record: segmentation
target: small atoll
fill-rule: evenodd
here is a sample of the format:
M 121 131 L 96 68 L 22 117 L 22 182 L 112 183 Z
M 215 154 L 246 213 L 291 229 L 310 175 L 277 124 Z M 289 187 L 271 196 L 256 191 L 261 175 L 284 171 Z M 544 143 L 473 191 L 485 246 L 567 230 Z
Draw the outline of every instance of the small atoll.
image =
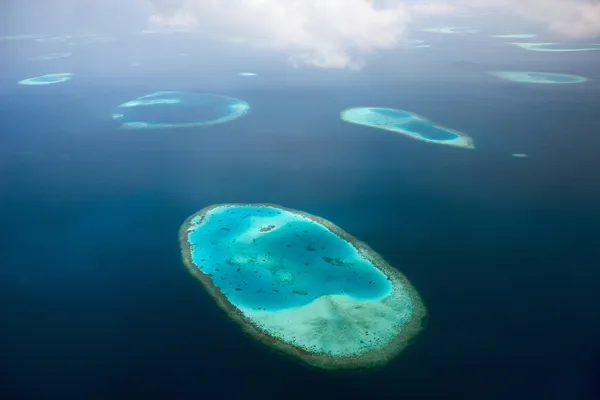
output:
M 472 34 L 480 32 L 478 30 L 462 26 L 454 26 L 450 27 L 436 27 L 420 29 L 422 30 L 420 31 L 432 33 L 447 34 Z
M 526 50 L 532 51 L 547 52 L 573 52 L 592 51 L 596 51 L 600 50 L 600 45 L 592 44 L 589 45 L 571 44 L 548 42 L 514 42 L 513 45 L 517 46 Z
M 539 72 L 517 71 L 490 71 L 490 74 L 504 80 L 521 83 L 540 84 L 569 84 L 586 82 L 588 79 L 581 76 L 569 74 L 555 73 Z
M 219 124 L 234 120 L 246 114 L 250 108 L 247 102 L 234 98 L 215 94 L 171 91 L 161 91 L 120 104 L 112 115 L 114 119 L 120 121 L 122 129 L 146 129 L 169 128 L 181 128 L 207 126 Z
M 11 41 L 23 40 L 36 39 L 44 37 L 46 35 L 36 34 L 18 34 L 20 35 L 15 35 L 1 36 L 0 38 L 0 42 Z
M 67 81 L 71 79 L 75 75 L 72 73 L 56 73 L 54 74 L 49 74 L 37 77 L 30 78 L 19 81 L 18 83 L 22 85 L 45 85 L 59 83 Z
M 42 61 L 53 60 L 57 59 L 70 57 L 72 54 L 68 52 L 63 52 L 61 53 L 52 53 L 42 56 L 31 58 L 32 61 Z
M 402 351 L 421 329 L 426 310 L 418 294 L 403 274 L 391 266 L 369 247 L 327 220 L 304 212 L 270 204 L 219 204 L 202 209 L 188 218 L 180 228 L 179 237 L 183 260 L 187 268 L 204 286 L 217 303 L 246 333 L 271 347 L 310 365 L 326 369 L 366 368 L 385 364 Z
M 70 34 L 54 36 L 50 36 L 42 37 L 35 40 L 41 43 L 57 43 L 66 44 L 72 46 L 84 44 L 107 43 L 111 43 L 117 41 L 116 37 L 112 37 L 94 34 Z
M 341 114 L 341 118 L 345 121 L 352 123 L 386 130 L 402 134 L 418 140 L 426 142 L 453 146 L 471 149 L 475 148 L 472 138 L 464 133 L 440 126 L 429 120 L 416 114 L 407 111 L 387 108 L 367 107 L 345 109 Z
M 415 39 L 409 39 L 411 40 L 406 40 L 402 42 L 401 42 L 400 46 L 406 48 L 428 48 L 432 46 L 431 44 L 426 44 L 425 40 Z
M 496 38 L 515 39 L 524 39 L 533 38 L 537 37 L 537 34 L 521 33 L 517 33 L 519 34 L 505 34 L 491 35 L 491 36 Z

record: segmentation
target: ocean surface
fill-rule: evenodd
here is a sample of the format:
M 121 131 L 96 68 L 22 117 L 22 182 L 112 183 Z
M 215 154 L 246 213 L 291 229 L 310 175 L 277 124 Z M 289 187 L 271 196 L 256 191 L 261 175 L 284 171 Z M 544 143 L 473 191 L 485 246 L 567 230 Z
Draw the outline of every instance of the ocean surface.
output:
M 234 398 L 259 399 L 600 399 L 600 52 L 542 54 L 499 45 L 485 55 L 455 43 L 382 55 L 359 72 L 293 69 L 283 60 L 246 61 L 243 51 L 222 50 L 220 68 L 211 53 L 193 54 L 193 47 L 179 39 L 169 58 L 154 56 L 151 45 L 125 41 L 77 47 L 70 58 L 33 62 L 28 58 L 62 50 L 40 44 L 0 43 L 0 74 L 0 396 L 7 399 L 163 399 Z M 327 372 L 304 366 L 253 341 L 222 313 L 181 261 L 177 230 L 187 217 L 207 205 L 231 202 L 275 203 L 326 218 L 369 245 L 409 278 L 430 312 L 426 328 L 406 351 L 383 369 L 356 372 Z M 218 126 L 187 129 L 120 130 L 110 114 L 118 104 L 161 90 L 208 92 L 239 98 L 251 105 L 247 116 Z M 475 150 L 423 143 L 399 134 L 343 122 L 339 113 L 349 107 L 387 107 L 407 110 L 473 137 Z M 530 86 L 502 81 L 485 73 L 489 70 L 541 70 L 550 65 L 553 72 L 580 74 L 591 79 L 580 85 Z M 16 84 L 22 79 L 59 71 L 76 73 L 71 81 L 53 85 L 29 87 Z M 236 76 L 245 69 L 260 74 L 254 77 Z M 528 158 L 512 158 L 511 153 L 526 153 Z

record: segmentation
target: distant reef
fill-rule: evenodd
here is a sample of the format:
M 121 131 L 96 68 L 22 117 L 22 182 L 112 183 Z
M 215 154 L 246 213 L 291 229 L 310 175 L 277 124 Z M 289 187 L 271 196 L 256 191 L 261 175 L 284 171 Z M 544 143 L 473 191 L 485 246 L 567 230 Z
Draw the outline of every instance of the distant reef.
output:
M 541 84 L 570 84 L 586 82 L 588 79 L 584 77 L 577 75 L 557 73 L 538 72 L 518 71 L 490 71 L 490 74 L 501 79 L 520 83 Z
M 49 74 L 31 78 L 25 79 L 18 82 L 19 84 L 24 85 L 43 85 L 54 84 L 64 82 L 69 80 L 75 75 L 72 73 L 56 73 L 54 74 Z

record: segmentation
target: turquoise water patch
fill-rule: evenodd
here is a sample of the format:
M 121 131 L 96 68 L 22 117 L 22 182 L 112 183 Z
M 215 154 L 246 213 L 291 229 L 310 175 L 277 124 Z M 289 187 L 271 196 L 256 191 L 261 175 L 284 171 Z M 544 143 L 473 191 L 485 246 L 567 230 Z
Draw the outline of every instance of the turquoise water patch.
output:
M 263 206 L 220 206 L 209 211 L 199 225 L 197 221 L 191 220 L 188 241 L 191 245 L 191 257 L 193 262 L 205 274 L 209 274 L 213 282 L 232 304 L 242 307 L 266 310 L 279 310 L 302 306 L 324 295 L 343 294 L 356 299 L 375 299 L 386 295 L 391 289 L 391 283 L 384 274 L 369 261 L 362 257 L 352 245 L 320 224 L 296 214 L 278 208 Z
M 245 102 L 235 98 L 214 94 L 171 91 L 161 91 L 135 99 L 119 105 L 113 113 L 113 119 L 120 121 L 122 129 L 142 129 L 196 127 L 214 125 L 227 122 L 245 115 L 249 110 L 249 105 Z
M 376 110 L 376 114 L 372 114 L 364 121 L 370 124 L 375 125 L 383 123 L 387 123 L 392 124 L 395 128 L 405 130 L 429 140 L 438 141 L 443 141 L 457 138 L 459 135 L 456 133 L 436 125 L 409 112 L 402 110 L 398 110 L 380 108 L 371 110 Z
M 341 118 L 348 122 L 400 133 L 422 141 L 468 148 L 474 148 L 471 138 L 466 134 L 438 125 L 419 115 L 403 110 L 384 108 L 363 107 L 347 109 L 341 113 Z
M 600 45 L 592 44 L 587 45 L 563 43 L 545 43 L 539 42 L 535 43 L 525 42 L 516 42 L 512 44 L 522 48 L 530 51 L 551 52 L 571 52 L 592 51 L 596 51 L 600 50 Z
M 59 83 L 64 82 L 71 79 L 75 75 L 72 73 L 57 73 L 55 74 L 49 74 L 37 77 L 25 79 L 18 82 L 19 84 L 26 85 L 45 85 Z
M 541 84 L 569 84 L 586 82 L 588 79 L 584 77 L 576 75 L 556 73 L 535 72 L 519 71 L 491 71 L 490 74 L 504 80 L 522 83 Z

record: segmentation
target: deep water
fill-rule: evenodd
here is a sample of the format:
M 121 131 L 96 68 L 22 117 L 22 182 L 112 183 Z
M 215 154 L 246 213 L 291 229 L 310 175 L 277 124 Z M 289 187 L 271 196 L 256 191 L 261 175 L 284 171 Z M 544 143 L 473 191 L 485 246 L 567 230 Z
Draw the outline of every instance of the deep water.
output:
M 356 251 L 355 247 L 323 226 L 287 211 L 271 207 L 227 206 L 211 210 L 197 226 L 192 219 L 188 229 L 192 229 L 184 246 L 192 245 L 192 259 L 196 267 L 209 276 L 211 280 L 232 304 L 258 309 L 278 310 L 302 306 L 323 295 L 344 294 L 357 299 L 377 299 L 391 292 L 391 284 L 384 274 Z
M 461 62 L 463 47 L 444 46 L 438 59 L 421 52 L 412 59 L 388 56 L 365 68 L 358 79 L 348 72 L 268 69 L 251 63 L 242 69 L 259 72 L 256 80 L 232 81 L 238 70 L 205 66 L 210 54 L 166 74 L 143 58 L 140 72 L 128 71 L 128 52 L 122 51 L 123 67 L 91 50 L 80 50 L 68 59 L 54 60 L 52 71 L 20 61 L 0 65 L 0 343 L 0 396 L 15 399 L 245 398 L 250 399 L 561 399 L 597 399 L 600 365 L 600 239 L 599 76 L 598 53 L 548 54 L 556 71 L 592 77 L 586 84 L 535 88 L 503 82 L 485 74 L 489 70 L 541 70 L 539 54 L 510 46 L 499 49 L 502 60 L 483 66 Z M 366 372 L 330 373 L 305 367 L 274 353 L 245 335 L 222 312 L 181 262 L 177 231 L 187 217 L 207 205 L 229 202 L 271 202 L 326 218 L 369 245 L 409 278 L 430 311 L 427 326 L 411 347 L 384 369 Z M 116 105 L 158 90 L 183 90 L 219 93 L 247 101 L 252 108 L 246 117 L 204 129 L 122 131 L 110 116 Z M 340 110 L 364 105 L 405 109 L 474 137 L 476 151 L 420 142 L 391 132 L 346 123 L 339 118 Z M 17 85 L 17 80 L 50 72 L 76 72 L 74 79 L 55 85 L 28 87 Z M 0 59 L 26 60 L 37 52 L 4 47 Z M 226 53 L 226 65 L 240 65 L 243 55 Z M 511 153 L 527 153 L 528 158 L 512 158 Z

